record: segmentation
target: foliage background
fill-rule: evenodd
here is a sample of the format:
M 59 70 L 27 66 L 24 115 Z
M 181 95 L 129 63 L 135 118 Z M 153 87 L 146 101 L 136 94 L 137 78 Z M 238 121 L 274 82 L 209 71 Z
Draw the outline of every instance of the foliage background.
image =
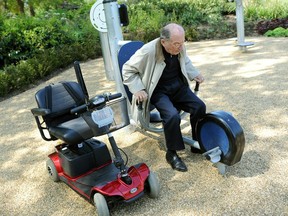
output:
M 98 33 L 91 24 L 89 18 L 90 9 L 95 0 L 71 0 L 67 1 L 59 0 L 2 0 L 0 6 L 0 98 L 18 90 L 22 91 L 30 85 L 54 72 L 71 65 L 76 60 L 83 61 L 101 56 L 101 46 Z M 128 40 L 141 40 L 145 42 L 153 39 L 159 35 L 159 30 L 165 23 L 174 22 L 182 24 L 186 30 L 186 39 L 190 41 L 236 37 L 235 12 L 235 2 L 225 0 L 128 0 L 117 2 L 127 4 L 130 22 L 127 27 L 123 27 L 124 38 Z M 261 29 L 261 34 L 265 34 L 269 30 L 275 29 L 279 26 L 275 20 L 282 18 L 281 28 L 288 29 L 288 7 L 285 0 L 242 0 L 245 8 L 245 32 L 247 36 L 257 33 L 256 27 Z M 284 30 L 277 31 L 277 35 L 287 36 Z M 270 20 L 274 20 L 273 28 L 269 24 Z M 268 36 L 276 34 L 269 33 Z M 257 27 L 257 23 L 262 24 Z

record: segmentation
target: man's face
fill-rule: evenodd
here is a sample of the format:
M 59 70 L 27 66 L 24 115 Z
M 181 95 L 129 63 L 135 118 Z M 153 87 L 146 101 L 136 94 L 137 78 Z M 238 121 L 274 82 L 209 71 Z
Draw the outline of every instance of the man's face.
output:
M 184 34 L 180 33 L 181 34 L 173 34 L 170 39 L 161 39 L 161 43 L 167 52 L 173 55 L 177 55 L 178 54 L 183 50 L 183 46 L 185 41 L 185 37 Z

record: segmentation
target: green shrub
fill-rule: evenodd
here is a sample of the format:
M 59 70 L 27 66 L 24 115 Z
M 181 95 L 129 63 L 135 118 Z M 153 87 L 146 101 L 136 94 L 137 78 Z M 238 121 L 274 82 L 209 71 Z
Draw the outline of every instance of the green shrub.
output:
M 282 27 L 280 27 L 276 28 L 277 29 L 267 31 L 264 35 L 268 37 L 288 37 L 288 29 L 286 29 Z
M 287 0 L 264 0 L 266 1 L 260 0 L 248 0 L 244 6 L 245 8 L 245 19 L 255 21 L 264 19 L 264 20 L 280 18 L 288 18 L 288 7 Z
M 28 86 L 33 83 L 38 79 L 42 79 L 53 72 L 59 69 L 64 68 L 72 64 L 75 60 L 83 61 L 100 56 L 101 50 L 100 44 L 94 41 L 90 40 L 85 44 L 75 43 L 71 45 L 63 45 L 57 49 L 53 48 L 47 49 L 38 54 L 34 57 L 27 60 L 23 60 L 14 65 L 13 64 L 6 67 L 2 70 L 0 70 L 0 98 L 16 90 L 20 90 L 24 89 Z
M 155 9 L 154 5 L 150 4 L 148 4 L 145 6 L 150 7 L 147 11 L 142 9 L 141 6 L 137 5 L 133 5 L 130 7 L 130 11 L 131 17 L 129 26 L 127 26 L 124 30 L 124 32 L 128 32 L 129 33 L 126 38 L 126 39 L 131 40 L 138 40 L 146 42 L 151 40 L 159 36 L 159 29 L 162 27 L 165 20 L 164 12 L 161 10 L 155 10 Z M 138 24 L 141 23 L 141 25 Z
M 8 75 L 5 72 L 1 71 L 0 72 L 0 97 L 2 97 L 8 94 L 9 92 L 9 79 Z
M 128 8 L 130 22 L 129 26 L 124 28 L 126 38 L 131 40 L 136 39 L 146 42 L 159 36 L 159 30 L 165 23 L 176 22 L 184 26 L 186 33 L 186 40 L 193 40 L 212 38 L 222 29 L 223 18 L 221 16 L 222 7 L 218 7 L 223 4 L 223 0 L 201 0 L 195 1 L 180 0 L 176 1 L 168 0 L 143 0 L 139 1 L 135 0 L 134 1 L 130 0 L 127 4 Z M 205 33 L 202 38 L 203 32 L 198 32 L 198 27 L 203 24 L 209 26 L 215 26 L 213 30 L 209 33 Z M 218 29 L 216 33 L 214 29 Z
M 92 5 L 85 5 L 78 10 L 68 11 L 63 10 L 55 11 L 46 11 L 36 17 L 17 16 L 13 17 L 3 14 L 0 15 L 0 90 L 0 98 L 16 90 L 21 90 L 26 88 L 37 80 L 45 77 L 51 73 L 59 69 L 64 68 L 71 64 L 76 60 L 83 61 L 101 56 L 101 48 L 99 34 L 92 26 L 89 19 L 89 12 Z
M 38 11 L 37 17 L 21 16 L 13 16 L 3 13 L 0 14 L 0 96 L 4 96 L 17 89 L 21 89 L 25 88 L 36 80 L 43 78 L 58 69 L 68 67 L 74 60 L 84 61 L 90 58 L 95 58 L 101 55 L 100 41 L 98 32 L 94 29 L 90 22 L 89 17 L 90 8 L 94 2 L 90 4 L 82 2 L 77 10 L 56 9 L 52 10 L 43 9 Z M 160 28 L 165 24 L 169 22 L 176 22 L 182 25 L 186 31 L 186 39 L 190 41 L 228 37 L 236 36 L 236 26 L 233 22 L 227 23 L 223 15 L 235 13 L 236 2 L 230 3 L 225 0 L 129 0 L 123 1 L 128 7 L 130 24 L 123 28 L 124 38 L 130 40 L 140 40 L 146 42 L 158 37 Z M 266 21 L 281 18 L 288 18 L 288 6 L 285 0 L 248 0 L 244 2 L 245 21 L 264 19 L 265 23 L 261 23 L 261 29 L 270 30 L 271 25 L 266 26 Z M 278 35 L 286 36 L 286 30 L 281 29 L 274 32 L 267 32 L 267 36 Z M 276 29 L 280 25 L 275 25 Z
M 58 48 L 63 45 L 71 45 L 75 43 L 86 44 L 88 39 L 89 41 L 94 40 L 94 42 L 99 42 L 98 37 L 98 33 L 91 24 L 89 18 L 89 13 L 90 7 L 86 6 L 78 10 L 68 11 L 63 10 L 58 12 L 50 11 L 45 12 L 36 17 L 23 16 L 13 17 L 6 16 L 6 19 L 0 19 L 0 23 L 3 22 L 3 26 L 0 30 L 1 31 L 0 40 L 0 69 L 6 65 L 15 64 L 21 60 L 26 60 L 31 58 L 44 50 L 52 48 Z

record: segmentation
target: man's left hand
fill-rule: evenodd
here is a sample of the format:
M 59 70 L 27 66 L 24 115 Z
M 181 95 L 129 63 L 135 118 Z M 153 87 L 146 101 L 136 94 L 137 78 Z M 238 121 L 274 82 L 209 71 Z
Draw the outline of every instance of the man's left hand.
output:
M 195 81 L 199 83 L 205 82 L 204 81 L 204 76 L 203 78 L 202 74 L 200 74 L 194 78 Z

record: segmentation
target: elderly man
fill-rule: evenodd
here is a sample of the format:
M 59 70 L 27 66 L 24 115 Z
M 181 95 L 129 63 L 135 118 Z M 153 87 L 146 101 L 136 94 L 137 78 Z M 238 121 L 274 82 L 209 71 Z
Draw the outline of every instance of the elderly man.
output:
M 182 26 L 174 23 L 170 23 L 164 27 L 161 31 L 160 37 L 146 44 L 133 55 L 123 66 L 123 83 L 128 86 L 129 90 L 133 93 L 133 100 L 132 113 L 136 102 L 146 102 L 144 109 L 145 112 L 149 113 L 149 104 L 154 105 L 159 112 L 163 121 L 164 133 L 167 147 L 166 158 L 167 162 L 171 165 L 173 169 L 184 172 L 187 171 L 187 167 L 178 155 L 177 151 L 185 149 L 180 126 L 181 120 L 179 113 L 180 110 L 190 113 L 190 121 L 192 129 L 192 136 L 194 140 L 197 140 L 195 129 L 196 124 L 198 120 L 205 115 L 206 109 L 204 102 L 197 97 L 191 90 L 189 86 L 189 81 L 195 80 L 197 82 L 202 83 L 204 80 L 203 76 L 195 69 L 187 55 L 184 44 L 185 40 L 185 32 Z

